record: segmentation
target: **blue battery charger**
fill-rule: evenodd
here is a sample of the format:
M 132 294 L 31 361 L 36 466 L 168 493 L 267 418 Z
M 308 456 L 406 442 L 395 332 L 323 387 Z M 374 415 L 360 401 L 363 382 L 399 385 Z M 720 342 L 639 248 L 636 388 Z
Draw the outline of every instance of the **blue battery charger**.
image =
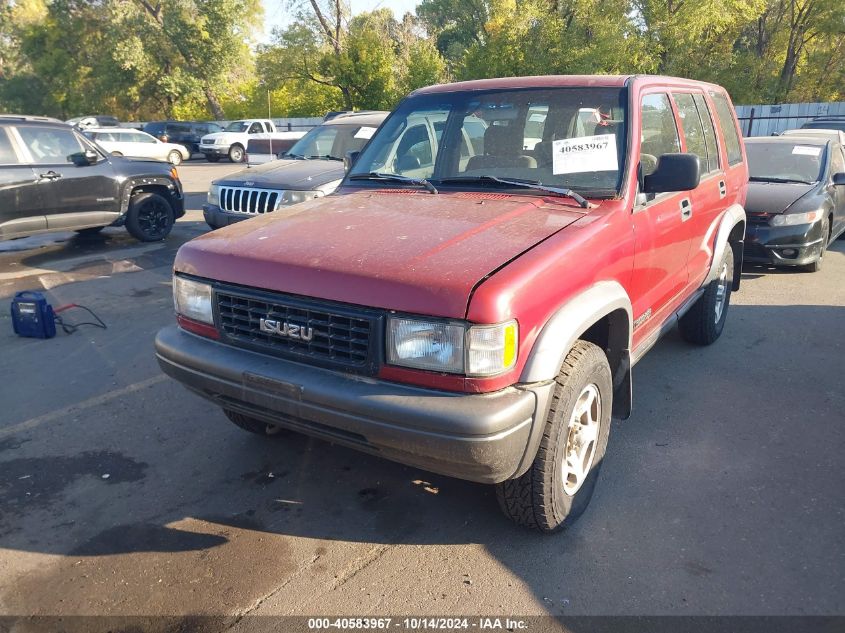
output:
M 23 291 L 15 294 L 11 307 L 11 313 L 14 332 L 20 336 L 46 339 L 54 337 L 56 333 L 55 315 L 52 307 L 42 293 L 33 291 Z

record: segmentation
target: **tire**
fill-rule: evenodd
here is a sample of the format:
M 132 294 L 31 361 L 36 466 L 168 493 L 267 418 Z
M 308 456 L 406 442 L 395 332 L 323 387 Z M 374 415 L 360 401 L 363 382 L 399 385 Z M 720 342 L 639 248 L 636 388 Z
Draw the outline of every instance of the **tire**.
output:
M 544 532 L 555 532 L 572 524 L 586 509 L 593 494 L 608 442 L 612 407 L 612 379 L 607 357 L 599 347 L 580 339 L 569 352 L 555 381 L 551 404 L 537 455 L 529 469 L 520 477 L 497 484 L 496 491 L 499 504 L 504 514 L 519 525 Z M 575 429 L 589 430 L 576 453 L 583 456 L 576 461 L 582 464 L 578 478 L 571 463 L 567 464 L 567 447 L 579 437 Z M 582 408 L 587 403 L 593 403 L 586 409 Z
M 272 437 L 280 435 L 283 429 L 282 428 L 236 412 L 224 408 L 223 411 L 230 421 L 242 429 L 251 433 L 267 437 Z
M 184 160 L 190 160 L 195 152 L 192 146 L 188 144 L 183 145 L 183 146 L 187 154 L 187 158 Z
M 824 237 L 823 247 L 817 259 L 813 262 L 799 267 L 802 272 L 812 273 L 819 272 L 823 266 L 825 252 L 830 240 L 830 223 L 828 218 L 824 218 L 822 225 L 822 234 Z
M 236 144 L 231 146 L 228 153 L 228 157 L 231 163 L 238 163 L 243 162 L 245 154 L 244 148 L 240 144 Z
M 112 154 L 110 155 L 118 157 L 122 157 L 124 156 L 123 153 L 122 153 L 118 151 L 114 151 L 110 153 Z
M 175 219 L 173 210 L 167 199 L 157 193 L 147 192 L 134 194 L 131 198 L 125 224 L 128 232 L 139 241 L 146 242 L 160 241 L 166 238 L 173 226 Z
M 168 155 L 167 159 L 169 163 L 175 166 L 179 165 L 183 162 L 183 158 L 181 152 L 177 150 L 172 150 Z
M 220 158 L 219 156 L 207 155 L 206 154 L 206 159 L 208 162 L 215 163 L 219 162 Z
M 723 330 L 730 303 L 730 299 L 735 272 L 734 265 L 733 249 L 729 243 L 721 262 L 717 278 L 711 281 L 702 295 L 689 310 L 679 321 L 679 327 L 682 337 L 689 343 L 704 346 L 712 344 L 719 338 Z
M 98 227 L 92 227 L 81 229 L 74 230 L 76 233 L 83 237 L 92 236 L 100 233 L 106 226 L 100 226 Z

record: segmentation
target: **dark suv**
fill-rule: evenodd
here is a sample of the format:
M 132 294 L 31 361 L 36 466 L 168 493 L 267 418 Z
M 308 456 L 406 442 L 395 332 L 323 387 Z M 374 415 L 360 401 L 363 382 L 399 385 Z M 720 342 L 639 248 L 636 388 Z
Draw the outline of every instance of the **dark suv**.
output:
M 53 231 L 72 230 L 82 233 L 96 233 L 106 226 L 125 226 L 131 235 L 141 241 L 159 241 L 168 235 L 176 219 L 185 214 L 182 187 L 175 168 L 164 162 L 123 158 L 110 155 L 69 125 L 40 118 L 0 116 L 0 240 Z
M 186 147 L 191 155 L 199 152 L 200 139 L 205 135 L 222 131 L 222 127 L 215 123 L 192 121 L 157 121 L 147 123 L 142 127 L 143 131 L 157 138 L 161 141 L 180 144 Z

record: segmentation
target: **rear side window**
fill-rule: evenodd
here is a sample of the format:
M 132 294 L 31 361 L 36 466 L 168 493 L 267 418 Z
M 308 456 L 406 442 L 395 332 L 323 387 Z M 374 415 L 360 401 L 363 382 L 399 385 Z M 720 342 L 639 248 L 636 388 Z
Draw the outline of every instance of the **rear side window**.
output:
M 0 164 L 18 164 L 19 160 L 11 144 L 11 142 L 4 128 L 0 128 Z
M 716 135 L 713 120 L 709 108 L 703 95 L 701 94 L 695 94 L 694 99 L 701 120 L 703 125 L 705 141 L 708 154 L 708 173 L 720 169 L 720 160 Z
M 36 164 L 56 164 L 70 162 L 67 156 L 84 150 L 79 141 L 71 130 L 51 127 L 35 127 L 23 126 L 18 128 L 18 132 L 33 158 Z
M 742 162 L 742 152 L 739 137 L 734 120 L 733 113 L 725 95 L 719 93 L 711 92 L 710 94 L 714 104 L 719 126 L 722 132 L 726 146 L 729 164 L 734 165 Z
M 702 174 L 709 173 L 708 155 L 703 127 L 699 114 L 692 95 L 688 93 L 673 93 L 673 97 L 677 105 L 687 152 L 698 156 L 700 161 Z
M 663 93 L 644 95 L 641 108 L 642 114 L 641 163 L 643 175 L 649 175 L 655 171 L 658 157 L 666 153 L 680 153 L 680 145 L 677 127 L 668 95 Z

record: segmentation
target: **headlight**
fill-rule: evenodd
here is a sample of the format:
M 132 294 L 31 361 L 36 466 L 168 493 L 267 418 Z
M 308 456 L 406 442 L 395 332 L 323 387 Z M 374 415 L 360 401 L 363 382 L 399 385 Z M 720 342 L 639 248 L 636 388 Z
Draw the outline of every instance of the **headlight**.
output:
M 770 226 L 790 226 L 804 224 L 809 224 L 820 218 L 822 214 L 821 209 L 804 213 L 787 213 L 774 215 L 770 221 Z
M 210 284 L 201 283 L 178 276 L 173 276 L 173 290 L 174 304 L 177 314 L 202 323 L 213 324 L 212 302 L 211 297 L 212 293 Z
M 325 195 L 322 191 L 315 190 L 303 191 L 289 191 L 282 191 L 282 195 L 277 206 L 287 206 L 307 201 Z
M 425 320 L 401 317 L 389 317 L 387 331 L 387 359 L 390 364 L 419 369 L 472 376 L 489 376 L 499 374 L 514 366 L 517 355 L 518 328 L 515 320 L 495 325 L 475 325 Z
M 207 204 L 219 206 L 219 195 L 220 185 L 212 184 L 209 189 L 207 196 Z

